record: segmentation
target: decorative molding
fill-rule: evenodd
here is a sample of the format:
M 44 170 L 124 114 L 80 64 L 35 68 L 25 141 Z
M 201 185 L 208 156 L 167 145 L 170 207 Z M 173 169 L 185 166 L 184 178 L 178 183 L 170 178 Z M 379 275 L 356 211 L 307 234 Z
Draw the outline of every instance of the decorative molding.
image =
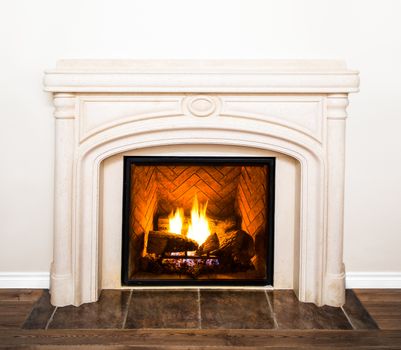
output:
M 214 116 L 230 118 L 229 125 L 240 119 L 254 121 L 265 124 L 270 123 L 303 133 L 322 144 L 323 138 L 324 121 L 322 117 L 326 98 L 320 95 L 300 96 L 295 94 L 282 96 L 254 96 L 233 94 L 225 95 L 191 95 L 187 96 L 182 94 L 172 95 L 136 95 L 116 94 L 110 95 L 97 94 L 93 95 L 77 95 L 77 115 L 79 115 L 79 139 L 81 143 L 105 130 L 114 128 L 129 123 L 140 123 L 146 121 L 156 123 L 160 120 L 184 114 L 188 116 L 207 117 Z M 191 107 L 194 103 L 200 100 L 210 103 L 210 107 L 201 111 Z
M 77 100 L 79 119 L 79 134 L 80 142 L 84 142 L 87 139 L 105 130 L 132 122 L 139 122 L 145 120 L 149 121 L 153 119 L 170 117 L 176 115 L 182 115 L 182 107 L 181 109 L 182 96 L 128 96 L 119 94 L 115 96 L 80 95 Z M 103 109 L 98 107 L 103 105 Z
M 346 109 L 348 105 L 348 98 L 347 94 L 332 94 L 328 96 L 326 104 L 327 104 L 327 119 L 332 120 L 340 120 L 345 119 L 347 118 L 347 114 Z
M 57 119 L 74 119 L 75 117 L 75 102 L 76 102 L 74 94 L 64 93 L 57 93 L 54 97 L 53 101 L 55 109 L 54 112 L 54 117 Z
M 50 272 L 0 272 L 0 288 L 39 288 L 48 289 L 50 284 Z
M 348 103 L 347 94 L 337 94 L 335 95 L 329 95 L 326 101 L 326 116 L 327 120 L 326 127 L 326 156 L 327 166 L 326 170 L 327 192 L 325 200 L 326 202 L 326 213 L 324 218 L 326 222 L 326 233 L 324 237 L 326 249 L 326 259 L 325 268 L 326 272 L 324 294 L 328 305 L 337 306 L 342 306 L 345 302 L 345 267 L 343 261 L 344 202 L 345 164 L 345 119 L 347 115 L 346 110 Z
M 281 61 L 267 60 L 223 60 L 219 61 L 207 60 L 203 61 L 189 60 L 162 61 L 86 60 L 67 60 L 59 62 L 56 69 L 46 71 L 44 82 L 46 91 L 57 92 L 148 92 L 225 93 L 229 92 L 238 93 L 342 93 L 357 92 L 359 85 L 358 71 L 348 70 L 343 62 L 328 60 L 285 60 Z
M 249 95 L 227 95 L 222 98 L 223 101 L 222 110 L 219 115 L 235 118 L 241 118 L 251 120 L 257 120 L 274 124 L 289 128 L 309 136 L 321 144 L 323 140 L 324 118 L 322 118 L 324 107 L 325 97 L 318 95 L 312 95 L 308 96 L 292 94 L 283 96 L 259 95 L 247 96 Z
M 184 100 L 184 105 L 190 114 L 199 117 L 207 117 L 213 114 L 216 110 L 220 103 L 217 97 L 213 96 L 201 95 L 197 95 L 195 96 L 191 96 L 185 99 Z
M 401 288 L 401 272 L 346 272 L 346 288 L 376 288 L 380 289 L 391 288 Z

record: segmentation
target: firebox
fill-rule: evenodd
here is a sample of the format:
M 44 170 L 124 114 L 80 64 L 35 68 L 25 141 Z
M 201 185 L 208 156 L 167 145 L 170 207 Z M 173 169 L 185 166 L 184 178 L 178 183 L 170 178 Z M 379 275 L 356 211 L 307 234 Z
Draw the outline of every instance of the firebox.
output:
M 124 160 L 122 284 L 130 285 L 273 285 L 273 267 L 275 158 L 269 157 L 138 157 L 126 156 Z

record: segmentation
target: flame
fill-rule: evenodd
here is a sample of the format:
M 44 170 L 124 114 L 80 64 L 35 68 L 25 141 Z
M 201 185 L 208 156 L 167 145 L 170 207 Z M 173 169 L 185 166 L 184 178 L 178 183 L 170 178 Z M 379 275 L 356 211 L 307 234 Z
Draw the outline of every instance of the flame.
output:
M 207 203 L 203 206 L 198 204 L 198 200 L 196 194 L 195 196 L 191 213 L 191 220 L 188 227 L 188 232 L 187 237 L 192 239 L 196 241 L 200 245 L 204 243 L 210 234 L 209 225 L 208 220 L 206 215 Z
M 209 225 L 208 219 L 206 214 L 207 206 L 207 201 L 205 205 L 201 205 L 198 202 L 197 195 L 195 195 L 191 212 L 191 217 L 188 224 L 188 228 L 187 237 L 196 241 L 200 245 L 204 243 L 210 234 Z M 184 219 L 184 214 L 183 209 L 179 208 L 175 210 L 177 211 L 171 213 L 169 217 L 169 232 L 177 234 L 182 234 Z
M 183 210 L 179 208 L 176 210 L 175 214 L 172 212 L 169 217 L 169 232 L 177 234 L 181 234 L 182 233 L 183 221 L 184 216 L 183 214 Z

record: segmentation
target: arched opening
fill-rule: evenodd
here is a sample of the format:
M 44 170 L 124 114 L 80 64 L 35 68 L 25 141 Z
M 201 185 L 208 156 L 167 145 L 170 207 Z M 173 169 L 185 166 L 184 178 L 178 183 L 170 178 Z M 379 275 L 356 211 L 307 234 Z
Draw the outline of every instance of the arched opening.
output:
M 124 157 L 153 156 L 159 156 L 168 155 L 177 157 L 190 156 L 228 157 L 241 155 L 246 158 L 274 158 L 277 163 L 277 175 L 276 192 L 280 194 L 275 202 L 275 231 L 280 233 L 276 235 L 274 244 L 275 250 L 274 256 L 269 257 L 275 260 L 274 271 L 275 288 L 293 288 L 299 286 L 299 250 L 300 228 L 299 224 L 300 214 L 300 163 L 292 157 L 276 152 L 251 147 L 219 145 L 203 145 L 189 144 L 187 145 L 174 145 L 158 147 L 151 147 L 119 153 L 108 158 L 102 162 L 100 174 L 100 234 L 101 238 L 100 281 L 100 288 L 119 288 L 121 284 L 121 261 L 123 260 L 121 248 L 123 244 L 121 229 L 122 225 L 123 171 L 123 163 Z M 105 212 L 109 213 L 105 217 L 101 214 Z M 259 285 L 269 285 L 265 281 Z M 246 285 L 243 280 L 240 285 Z M 119 203 L 117 209 L 115 203 Z
M 170 138 L 166 139 L 163 130 L 132 135 L 126 128 L 121 136 L 107 139 L 105 135 L 90 148 L 83 147 L 77 166 L 78 171 L 74 180 L 79 194 L 74 205 L 75 224 L 73 232 L 74 247 L 72 258 L 75 263 L 73 273 L 76 289 L 75 294 L 76 304 L 96 299 L 101 288 L 117 287 L 121 289 L 121 237 L 121 207 L 118 211 L 119 219 L 111 219 L 111 213 L 117 211 L 101 205 L 101 182 L 105 180 L 100 171 L 103 165 L 110 159 L 124 155 L 150 155 L 149 150 L 156 150 L 155 155 L 173 155 L 175 151 L 169 147 L 182 147 L 178 152 L 182 155 L 212 155 L 229 156 L 233 154 L 244 156 L 269 156 L 272 152 L 292 159 L 298 170 L 292 172 L 297 173 L 299 205 L 290 215 L 294 217 L 290 222 L 297 221 L 290 233 L 290 240 L 281 243 L 281 251 L 275 250 L 274 263 L 275 279 L 280 281 L 279 288 L 293 288 L 301 300 L 321 303 L 323 283 L 322 275 L 324 270 L 324 251 L 319 248 L 325 240 L 325 222 L 323 216 L 325 191 L 324 186 L 324 164 L 319 156 L 301 144 L 261 132 L 249 132 L 245 129 L 229 131 L 210 128 L 205 136 L 195 129 L 176 128 L 168 131 Z M 99 233 L 105 229 L 105 223 L 100 220 L 101 214 L 114 222 L 112 243 Z M 286 221 L 287 203 L 281 199 L 282 208 L 277 215 L 277 206 L 280 200 L 275 203 L 276 211 L 276 223 L 279 215 L 281 221 Z M 119 200 L 121 200 L 123 178 L 117 176 L 112 182 L 119 186 Z M 114 247 L 114 256 L 109 260 L 105 251 L 111 251 L 104 241 L 108 241 Z M 275 238 L 283 235 L 283 230 L 277 225 Z M 122 162 L 119 169 L 122 177 Z M 198 136 L 191 138 L 192 132 Z

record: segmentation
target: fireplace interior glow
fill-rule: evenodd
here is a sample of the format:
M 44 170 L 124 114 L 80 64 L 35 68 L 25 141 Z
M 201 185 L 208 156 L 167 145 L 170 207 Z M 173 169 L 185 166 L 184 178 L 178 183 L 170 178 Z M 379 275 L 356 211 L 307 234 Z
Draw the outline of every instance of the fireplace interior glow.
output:
M 129 285 L 264 285 L 273 283 L 273 254 L 274 158 L 196 157 L 125 157 L 124 162 L 123 254 L 122 269 L 123 284 Z

